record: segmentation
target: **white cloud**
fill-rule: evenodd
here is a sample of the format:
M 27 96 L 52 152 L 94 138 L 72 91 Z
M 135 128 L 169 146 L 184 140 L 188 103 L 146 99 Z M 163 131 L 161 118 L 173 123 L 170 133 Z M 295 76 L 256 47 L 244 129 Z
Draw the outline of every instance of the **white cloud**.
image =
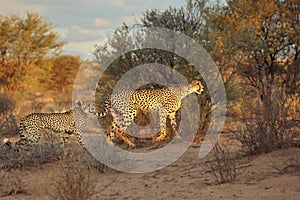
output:
M 63 47 L 63 51 L 66 52 L 68 52 L 74 54 L 79 55 L 83 58 L 84 58 L 94 49 L 95 45 L 99 43 L 99 41 L 97 40 L 93 41 L 79 42 L 72 42 L 68 43 Z
M 53 29 L 55 30 L 54 31 L 58 33 L 61 38 L 65 39 L 67 37 L 68 33 L 69 32 L 67 28 L 61 28 L 57 27 Z
M 96 5 L 97 4 L 109 4 L 113 6 L 118 7 L 126 11 L 133 11 L 135 8 L 135 6 L 131 5 L 128 4 L 130 3 L 124 2 L 127 0 L 86 0 L 86 2 Z
M 93 26 L 96 27 L 103 27 L 108 26 L 112 24 L 110 21 L 100 18 L 96 18 L 94 21 Z
M 139 17 L 135 16 L 127 16 L 123 18 L 122 21 L 124 22 L 128 25 L 130 25 L 138 23 L 141 21 Z
M 4 14 L 8 14 L 12 13 L 17 14 L 23 14 L 27 12 L 27 11 L 34 12 L 41 14 L 45 14 L 47 9 L 45 5 L 34 3 L 27 3 L 19 1 L 15 1 L 11 0 L 11 1 L 4 0 L 0 0 L 0 13 Z
M 88 41 L 97 40 L 100 38 L 104 38 L 103 37 L 105 30 L 101 29 L 86 29 L 79 27 L 81 26 L 73 25 L 69 30 L 67 36 L 69 41 L 72 42 L 84 42 Z
M 124 0 L 107 0 L 108 2 L 115 6 L 121 7 L 121 8 L 126 10 L 127 11 L 132 11 L 134 10 L 134 6 L 130 6 L 130 5 L 125 3 Z

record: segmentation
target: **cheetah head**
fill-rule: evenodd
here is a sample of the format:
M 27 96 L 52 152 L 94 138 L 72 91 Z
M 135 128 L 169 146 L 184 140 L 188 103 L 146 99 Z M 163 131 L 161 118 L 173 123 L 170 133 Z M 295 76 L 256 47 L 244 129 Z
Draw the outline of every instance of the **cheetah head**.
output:
M 87 113 L 96 114 L 95 105 L 94 101 L 81 101 L 77 100 L 76 102 L 77 106 L 81 107 L 84 112 Z
M 200 81 L 196 80 L 195 80 L 191 82 L 191 87 L 194 92 L 198 94 L 201 94 L 204 89 L 204 88 Z

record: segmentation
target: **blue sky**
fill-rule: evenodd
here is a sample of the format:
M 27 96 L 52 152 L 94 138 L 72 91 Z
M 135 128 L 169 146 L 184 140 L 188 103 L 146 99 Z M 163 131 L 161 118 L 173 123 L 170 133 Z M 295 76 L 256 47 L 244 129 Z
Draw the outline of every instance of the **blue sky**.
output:
M 45 17 L 54 25 L 55 31 L 59 32 L 61 39 L 69 43 L 62 49 L 64 53 L 79 55 L 85 57 L 95 45 L 105 40 L 114 29 L 121 26 L 123 21 L 129 24 L 131 24 L 138 20 L 147 9 L 156 8 L 162 10 L 166 9 L 170 6 L 177 7 L 185 6 L 185 0 L 0 0 L 0 14 L 4 15 L 11 13 L 23 15 L 27 11 L 36 12 Z

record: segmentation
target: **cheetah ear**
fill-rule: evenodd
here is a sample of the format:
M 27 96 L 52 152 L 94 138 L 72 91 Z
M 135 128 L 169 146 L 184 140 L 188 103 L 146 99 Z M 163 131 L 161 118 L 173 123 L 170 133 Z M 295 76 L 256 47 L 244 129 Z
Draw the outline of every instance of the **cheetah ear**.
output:
M 76 105 L 81 107 L 82 103 L 80 100 L 77 100 L 75 101 Z

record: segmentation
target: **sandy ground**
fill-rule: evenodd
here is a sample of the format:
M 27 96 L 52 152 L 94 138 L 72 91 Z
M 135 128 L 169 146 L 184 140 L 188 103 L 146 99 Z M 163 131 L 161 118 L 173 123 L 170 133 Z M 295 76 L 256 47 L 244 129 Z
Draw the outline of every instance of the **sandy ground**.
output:
M 208 171 L 208 161 L 212 154 L 203 159 L 198 158 L 199 147 L 196 145 L 187 150 L 178 160 L 167 167 L 151 173 L 132 174 L 110 170 L 104 173 L 93 170 L 91 175 L 97 179 L 96 189 L 97 193 L 91 199 L 95 200 L 100 199 L 205 199 L 209 200 L 222 199 L 289 199 L 300 199 L 300 172 L 288 167 L 281 174 L 279 169 L 283 169 L 287 166 L 290 159 L 296 157 L 300 160 L 300 148 L 281 149 L 270 153 L 252 157 L 245 157 L 239 158 L 237 162 L 238 174 L 236 179 L 233 183 L 217 184 L 215 180 Z M 0 200 L 50 199 L 48 195 L 51 182 L 56 174 L 57 163 L 50 163 L 24 170 L 20 174 L 22 180 L 26 185 L 25 192 L 11 196 L 1 196 Z

